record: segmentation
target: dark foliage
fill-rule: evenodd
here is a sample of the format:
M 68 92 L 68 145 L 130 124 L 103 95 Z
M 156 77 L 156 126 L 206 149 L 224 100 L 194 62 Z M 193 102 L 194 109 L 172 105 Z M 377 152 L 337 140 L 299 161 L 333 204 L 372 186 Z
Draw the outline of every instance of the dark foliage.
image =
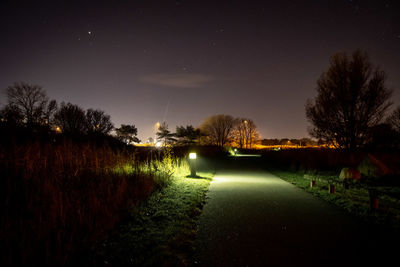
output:
M 400 135 L 400 106 L 398 106 L 390 115 L 387 119 L 387 123 L 391 125 L 393 129 L 399 133 Z
M 368 138 L 368 132 L 370 128 L 378 124 L 391 104 L 389 101 L 392 93 L 385 85 L 386 76 L 384 72 L 372 66 L 366 53 L 359 51 L 355 51 L 350 59 L 346 53 L 338 53 L 333 56 L 328 71 L 322 74 L 317 83 L 317 89 L 318 95 L 313 101 L 309 100 L 306 105 L 306 114 L 313 127 L 310 130 L 310 134 L 315 137 L 331 143 L 339 147 L 352 150 L 365 145 Z
M 186 127 L 182 126 L 177 126 L 176 128 L 176 132 L 175 134 L 178 139 L 178 143 L 184 145 L 192 145 L 199 141 L 200 135 L 200 131 L 199 129 L 195 129 L 192 125 L 187 125 Z
M 60 108 L 57 111 L 54 116 L 54 123 L 61 128 L 61 130 L 64 134 L 71 135 L 82 135 L 87 133 L 87 123 L 86 119 L 85 112 L 82 108 L 76 105 L 69 103 L 65 104 L 63 101 Z
M 87 132 L 89 133 L 100 134 L 104 134 L 106 135 L 110 133 L 114 127 L 113 123 L 112 123 L 110 115 L 106 114 L 103 110 L 98 110 L 88 109 L 86 112 L 86 116 Z
M 137 137 L 137 127 L 136 129 L 135 125 L 128 125 L 122 124 L 120 128 L 116 128 L 115 131 L 118 139 L 125 143 L 126 144 L 131 144 L 140 142 L 140 141 Z

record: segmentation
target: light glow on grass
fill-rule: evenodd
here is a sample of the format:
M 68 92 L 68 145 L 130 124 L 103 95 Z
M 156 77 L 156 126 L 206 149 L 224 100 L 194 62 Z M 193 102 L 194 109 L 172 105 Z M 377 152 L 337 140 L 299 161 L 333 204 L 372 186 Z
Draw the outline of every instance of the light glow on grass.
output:
M 113 237 L 102 244 L 97 251 L 103 262 L 107 261 L 110 265 L 117 266 L 159 266 L 163 265 L 170 266 L 175 266 L 184 259 L 186 263 L 190 258 L 190 253 L 193 249 L 192 245 L 198 222 L 198 217 L 204 204 L 209 185 L 214 175 L 214 172 L 200 172 L 197 178 L 189 179 L 181 175 L 174 175 L 169 185 L 153 193 L 137 210 L 133 210 L 132 216 L 126 224 L 118 228 L 117 232 Z
M 193 152 L 191 153 L 189 153 L 189 158 L 192 159 L 196 159 L 197 158 L 197 154 Z

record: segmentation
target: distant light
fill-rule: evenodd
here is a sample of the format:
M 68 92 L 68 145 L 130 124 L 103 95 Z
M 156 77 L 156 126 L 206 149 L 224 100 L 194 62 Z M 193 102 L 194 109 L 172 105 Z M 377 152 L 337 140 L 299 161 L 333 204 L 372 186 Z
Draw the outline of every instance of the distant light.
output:
M 162 142 L 158 141 L 159 142 L 156 142 L 155 146 L 157 147 L 161 147 L 162 146 Z
M 235 147 L 234 151 L 237 152 L 237 149 Z
M 192 159 L 196 159 L 197 158 L 197 154 L 195 153 L 189 153 L 189 158 Z

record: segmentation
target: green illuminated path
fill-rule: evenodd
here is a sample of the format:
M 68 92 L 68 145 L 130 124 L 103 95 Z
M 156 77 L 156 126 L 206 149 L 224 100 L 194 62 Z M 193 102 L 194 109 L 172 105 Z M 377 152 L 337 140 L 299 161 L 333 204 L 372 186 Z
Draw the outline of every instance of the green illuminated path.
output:
M 357 266 L 377 260 L 380 266 L 389 266 L 384 263 L 389 260 L 389 254 L 385 252 L 387 244 L 377 231 L 370 231 L 367 226 L 338 208 L 328 203 L 318 199 L 296 187 L 259 168 L 259 159 L 240 159 L 236 158 L 216 173 L 214 180 L 207 195 L 208 199 L 201 216 L 198 235 L 195 244 L 196 249 L 193 265 L 200 266 Z

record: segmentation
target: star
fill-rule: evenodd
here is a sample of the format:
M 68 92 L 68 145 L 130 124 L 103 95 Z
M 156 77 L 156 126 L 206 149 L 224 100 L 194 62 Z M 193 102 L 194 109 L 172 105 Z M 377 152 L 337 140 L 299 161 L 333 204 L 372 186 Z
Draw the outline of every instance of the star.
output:
M 91 35 L 93 33 L 90 31 L 88 31 L 88 34 Z

